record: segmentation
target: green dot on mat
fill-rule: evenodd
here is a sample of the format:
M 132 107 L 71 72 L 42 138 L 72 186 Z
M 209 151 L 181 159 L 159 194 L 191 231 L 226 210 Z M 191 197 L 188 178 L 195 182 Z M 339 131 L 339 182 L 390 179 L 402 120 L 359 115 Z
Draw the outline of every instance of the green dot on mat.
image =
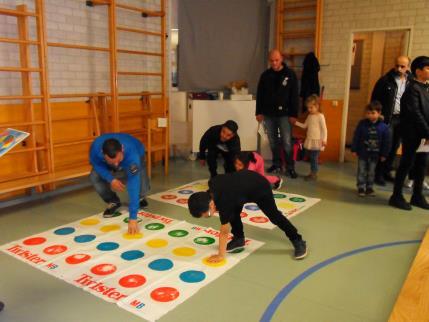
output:
M 211 237 L 198 237 L 194 239 L 194 241 L 196 244 L 205 245 L 209 245 L 215 243 L 215 239 Z
M 164 228 L 166 226 L 160 223 L 150 223 L 145 226 L 146 229 L 151 230 L 159 230 Z
M 297 202 L 305 202 L 306 200 L 306 199 L 299 197 L 293 197 L 289 199 L 290 201 Z
M 123 214 L 119 211 L 115 211 L 112 216 L 113 217 L 117 217 L 122 215 Z
M 184 230 L 173 230 L 169 232 L 168 231 L 168 235 L 169 235 L 173 237 L 183 237 L 188 235 L 190 233 Z
M 273 194 L 273 197 L 276 199 L 281 199 L 286 198 L 286 195 L 285 194 L 281 194 L 275 193 L 277 194 Z

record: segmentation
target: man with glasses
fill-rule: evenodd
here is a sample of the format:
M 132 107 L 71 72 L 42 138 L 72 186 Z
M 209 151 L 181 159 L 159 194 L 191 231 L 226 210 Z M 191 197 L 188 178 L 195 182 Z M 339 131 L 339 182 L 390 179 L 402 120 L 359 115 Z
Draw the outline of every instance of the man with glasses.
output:
M 394 162 L 400 143 L 400 135 L 399 131 L 400 119 L 400 100 L 405 90 L 409 83 L 410 77 L 410 73 L 409 69 L 410 59 L 406 56 L 399 56 L 396 60 L 396 66 L 378 80 L 372 92 L 371 101 L 379 101 L 382 105 L 382 114 L 384 117 L 384 122 L 389 125 L 392 138 L 392 145 L 388 156 L 384 162 L 377 163 L 375 183 L 381 185 L 385 185 L 385 180 L 393 182 L 394 180 L 391 174 L 393 162 Z

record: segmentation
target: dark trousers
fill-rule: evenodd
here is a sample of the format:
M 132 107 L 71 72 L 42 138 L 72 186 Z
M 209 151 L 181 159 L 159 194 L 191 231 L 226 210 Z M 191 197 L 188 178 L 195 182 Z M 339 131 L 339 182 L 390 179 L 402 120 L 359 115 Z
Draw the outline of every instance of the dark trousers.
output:
M 281 167 L 281 154 L 280 156 L 281 147 L 283 147 L 285 153 L 286 161 L 286 166 L 288 170 L 294 169 L 295 163 L 294 165 L 292 146 L 292 127 L 287 116 L 279 117 L 264 116 L 264 124 L 266 128 L 270 146 L 272 153 L 272 164 L 277 167 Z
M 214 150 L 209 149 L 207 155 L 207 162 L 211 177 L 213 177 L 217 175 L 217 158 L 219 154 L 221 154 L 224 160 L 224 167 L 225 173 L 230 173 L 235 171 L 234 162 L 233 163 L 234 154 L 230 152 L 226 152 L 219 149 L 212 149 Z
M 423 196 L 422 191 L 425 174 L 427 159 L 427 153 L 415 153 L 421 142 L 421 139 L 405 139 L 404 137 L 402 144 L 402 155 L 400 160 L 400 164 L 396 172 L 393 195 L 393 197 L 402 197 L 402 192 L 404 181 L 411 169 L 413 169 L 413 177 L 414 181 L 413 190 L 413 196 L 419 198 Z
M 111 188 L 110 183 L 106 181 L 92 168 L 89 178 L 94 188 L 100 197 L 107 203 L 119 203 L 120 201 L 118 195 Z M 146 170 L 146 163 L 143 158 L 141 161 L 141 167 L 140 174 L 141 184 L 140 197 L 142 198 L 146 196 L 150 189 L 150 185 Z M 127 176 L 125 170 L 116 171 L 112 168 L 111 174 L 117 179 L 125 183 Z
M 261 197 L 256 203 L 263 213 L 267 216 L 270 221 L 281 229 L 291 241 L 303 240 L 301 235 L 300 235 L 295 227 L 278 209 L 275 203 L 273 195 L 271 193 Z M 243 207 L 240 207 L 235 210 L 234 220 L 230 222 L 232 229 L 231 231 L 235 238 L 244 238 L 243 224 L 240 215 Z
M 379 161 L 376 168 L 376 177 L 379 178 L 384 176 L 390 173 L 393 169 L 393 164 L 397 155 L 397 151 L 401 143 L 400 128 L 400 121 L 399 116 L 392 116 L 389 125 L 389 129 L 391 137 L 391 147 L 388 155 L 385 162 Z

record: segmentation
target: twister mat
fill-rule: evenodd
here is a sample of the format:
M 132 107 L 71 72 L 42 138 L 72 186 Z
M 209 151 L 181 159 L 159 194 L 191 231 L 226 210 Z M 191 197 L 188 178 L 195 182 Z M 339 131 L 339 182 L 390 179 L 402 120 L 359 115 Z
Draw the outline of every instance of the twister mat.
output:
M 150 198 L 159 201 L 180 206 L 187 208 L 187 202 L 190 195 L 195 192 L 204 191 L 208 190 L 208 180 L 199 180 L 180 187 L 147 196 Z M 278 209 L 288 218 L 295 216 L 311 207 L 321 200 L 320 199 L 307 197 L 300 195 L 278 191 L 273 191 L 273 193 Z M 243 208 L 241 215 L 243 223 L 267 229 L 272 229 L 276 226 L 270 222 L 268 218 L 262 213 L 256 204 L 252 203 L 248 203 Z
M 32 266 L 109 302 L 115 303 L 120 307 L 149 321 L 155 321 L 197 292 L 197 291 L 217 278 L 261 246 L 262 242 L 250 239 L 246 240 L 246 248 L 234 254 L 229 254 L 222 262 L 214 264 L 207 261 L 208 256 L 217 253 L 219 232 L 211 228 L 199 226 L 148 212 L 139 212 L 140 233 L 132 236 L 127 234 L 128 212 L 123 210 L 116 213 L 116 217 L 104 219 L 101 214 L 90 217 L 0 246 L 1 251 Z

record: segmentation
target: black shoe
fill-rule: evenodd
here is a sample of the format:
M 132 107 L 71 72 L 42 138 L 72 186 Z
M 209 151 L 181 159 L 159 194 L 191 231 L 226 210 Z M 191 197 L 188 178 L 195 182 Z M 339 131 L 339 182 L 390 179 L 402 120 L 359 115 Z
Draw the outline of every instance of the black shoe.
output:
M 292 242 L 295 249 L 294 252 L 294 256 L 297 260 L 305 258 L 307 255 L 307 249 L 306 242 L 303 240 L 297 240 L 299 241 L 294 241 Z
M 139 202 L 139 208 L 140 208 L 144 209 L 148 207 L 148 203 L 146 199 L 145 198 L 141 198 Z
M 291 178 L 294 179 L 296 179 L 298 176 L 295 170 L 294 169 L 290 169 L 288 170 L 287 170 L 285 174 Z
M 245 245 L 245 239 L 243 238 L 234 238 L 229 242 L 228 242 L 226 250 L 228 251 L 226 252 L 233 252 L 233 251 L 244 247 Z
M 273 189 L 280 189 L 282 185 L 283 181 L 281 177 L 278 176 L 278 178 L 277 176 L 278 180 L 277 182 L 273 184 Z
M 362 188 L 358 188 L 358 194 L 360 197 L 364 197 L 365 195 L 365 190 Z
M 0 313 L 4 308 L 4 303 L 2 302 L 0 302 Z
M 383 177 L 376 177 L 374 181 L 374 183 L 380 186 L 385 186 L 386 184 L 386 183 Z
M 114 215 L 117 210 L 117 209 L 121 207 L 121 203 L 119 202 L 117 203 L 110 203 L 104 212 L 103 215 L 104 218 L 110 218 L 114 217 Z
M 374 190 L 371 188 L 367 188 L 365 192 L 365 195 L 373 197 L 375 197 L 375 195 L 376 195 Z
M 277 166 L 273 165 L 271 167 L 267 169 L 267 172 L 270 173 L 277 173 L 277 174 L 281 173 L 281 168 Z
M 423 196 L 415 197 L 414 194 L 411 198 L 410 203 L 411 205 L 424 209 L 429 209 L 429 204 Z
M 389 200 L 389 205 L 403 210 L 412 210 L 412 208 L 410 204 L 401 196 L 400 197 L 396 197 L 392 195 Z

